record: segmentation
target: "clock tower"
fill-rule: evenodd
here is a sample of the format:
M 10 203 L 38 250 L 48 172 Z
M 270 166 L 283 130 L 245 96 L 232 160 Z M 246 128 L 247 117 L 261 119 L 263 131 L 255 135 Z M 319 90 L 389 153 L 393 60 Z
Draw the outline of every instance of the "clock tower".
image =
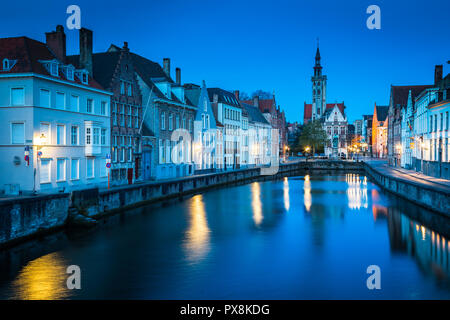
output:
M 321 58 L 319 49 L 319 45 L 317 45 L 317 49 L 315 59 L 314 74 L 311 78 L 312 84 L 312 120 L 319 119 L 323 114 L 325 110 L 326 106 L 326 85 L 327 77 L 324 75 L 322 75 L 322 67 L 320 63 Z

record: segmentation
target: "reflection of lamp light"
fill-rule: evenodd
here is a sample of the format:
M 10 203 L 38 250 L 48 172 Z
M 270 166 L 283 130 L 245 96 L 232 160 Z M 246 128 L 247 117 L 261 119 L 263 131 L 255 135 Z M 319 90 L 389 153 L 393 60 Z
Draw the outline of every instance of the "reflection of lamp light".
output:
M 36 145 L 39 146 L 45 144 L 47 144 L 47 138 L 43 132 L 36 140 Z

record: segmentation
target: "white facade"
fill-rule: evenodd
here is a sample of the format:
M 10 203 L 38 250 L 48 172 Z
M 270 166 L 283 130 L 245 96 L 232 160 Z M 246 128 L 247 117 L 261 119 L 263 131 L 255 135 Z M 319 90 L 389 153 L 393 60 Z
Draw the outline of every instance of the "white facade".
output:
M 346 140 L 348 127 L 348 123 L 345 114 L 342 113 L 337 105 L 335 105 L 328 114 L 326 114 L 325 120 L 323 124 L 323 127 L 327 134 L 328 140 L 325 146 L 325 155 L 331 158 L 335 158 L 343 154 L 347 155 L 347 144 Z
M 109 109 L 110 93 L 75 83 L 36 74 L 0 74 L 0 171 L 0 188 L 6 190 L 38 191 L 50 191 L 78 189 L 96 185 L 107 186 L 106 156 L 110 151 L 110 124 Z M 24 159 L 26 148 L 29 148 L 29 166 Z

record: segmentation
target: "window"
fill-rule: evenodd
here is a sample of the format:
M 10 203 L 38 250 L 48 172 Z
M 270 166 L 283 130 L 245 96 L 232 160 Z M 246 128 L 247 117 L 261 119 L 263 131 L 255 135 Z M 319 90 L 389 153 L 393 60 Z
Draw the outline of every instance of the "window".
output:
M 11 91 L 11 105 L 14 106 L 22 106 L 25 104 L 24 101 L 24 88 L 12 88 Z
M 7 71 L 8 70 L 10 69 L 10 65 L 9 60 L 5 58 L 3 61 L 3 70 Z
M 40 137 L 43 135 L 45 139 L 46 140 L 42 140 L 42 138 L 40 142 L 42 144 L 49 144 L 50 142 L 50 124 L 46 123 L 41 123 L 40 126 Z
M 132 96 L 132 85 L 130 84 L 128 84 L 128 91 L 127 89 L 128 96 Z
M 445 125 L 447 131 L 449 128 L 449 113 L 447 110 L 446 115 L 446 127 Z
M 182 121 L 182 128 L 185 129 L 186 129 L 186 120 L 185 116 L 183 116 Z
M 125 125 L 125 109 L 124 111 L 125 106 L 124 105 L 120 105 L 120 125 L 123 126 Z
M 45 89 L 40 89 L 40 106 L 43 107 L 50 107 L 50 91 Z
M 102 128 L 101 131 L 101 145 L 106 145 L 106 129 Z
M 103 101 L 101 103 L 101 115 L 106 115 L 107 111 L 107 102 Z
M 99 143 L 99 128 L 94 128 L 93 131 L 93 143 L 94 145 L 98 145 Z
M 71 95 L 70 100 L 70 109 L 74 111 L 78 111 L 79 109 L 79 97 L 74 95 Z
M 57 125 L 57 143 L 58 145 L 62 145 L 65 144 L 65 126 L 63 125 Z
M 120 84 L 120 94 L 123 94 L 121 95 L 125 94 L 125 85 L 123 81 L 121 81 Z
M 72 67 L 68 67 L 66 71 L 66 73 L 67 79 L 73 81 L 74 79 L 74 69 Z
M 87 99 L 87 103 L 86 110 L 87 113 L 93 113 L 93 100 L 91 99 Z
M 173 115 L 171 114 L 169 114 L 169 130 L 173 130 Z
M 165 130 L 165 112 L 162 112 L 161 115 L 161 130 Z
M 91 143 L 91 128 L 86 128 L 86 145 L 90 145 Z
M 84 73 L 83 71 L 81 80 L 83 84 L 88 84 L 88 75 L 85 71 Z
M 78 127 L 76 126 L 72 126 L 71 129 L 71 144 L 74 145 L 78 145 Z
M 94 164 L 95 158 L 86 158 L 86 164 L 87 162 L 86 169 L 86 177 L 89 178 L 93 178 L 94 176 Z
M 56 108 L 61 109 L 65 109 L 66 105 L 65 104 L 65 94 L 61 92 L 56 92 Z
M 160 164 L 164 163 L 164 154 L 163 156 L 164 149 L 162 141 L 162 139 L 159 139 L 159 162 Z
M 50 72 L 52 76 L 58 76 L 58 64 L 56 63 L 50 63 Z
M 24 132 L 25 128 L 24 123 L 12 123 L 11 126 L 11 143 L 14 144 L 24 144 L 24 138 L 25 134 Z
M 125 161 L 125 148 L 121 148 L 120 161 L 123 162 Z
M 180 120 L 179 115 L 176 115 L 176 118 L 175 129 L 178 129 L 180 124 Z
M 79 159 L 72 159 L 71 164 L 71 180 L 78 180 L 79 178 Z
M 57 181 L 62 181 L 66 180 L 66 160 L 61 158 L 60 158 L 58 159 L 57 160 Z
M 440 131 L 443 131 L 444 130 L 443 123 L 444 114 L 442 112 L 440 115 Z
M 51 165 L 51 160 L 49 159 L 41 159 L 40 170 L 40 183 L 48 183 L 52 181 L 50 181 L 51 175 L 50 176 Z
M 128 148 L 128 159 L 127 157 L 128 162 L 132 162 L 132 148 Z
M 132 127 L 131 118 L 132 118 L 131 113 L 131 106 L 127 106 L 127 113 L 128 115 L 127 120 L 127 124 L 130 129 Z

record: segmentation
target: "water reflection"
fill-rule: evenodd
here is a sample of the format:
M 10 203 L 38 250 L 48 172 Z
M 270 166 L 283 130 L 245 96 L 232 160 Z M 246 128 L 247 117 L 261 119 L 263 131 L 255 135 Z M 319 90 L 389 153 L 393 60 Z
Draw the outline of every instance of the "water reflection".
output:
M 304 191 L 304 204 L 307 212 L 311 212 L 310 211 L 312 203 L 311 190 L 310 176 L 305 174 L 303 187 Z
M 263 219 L 262 208 L 261 195 L 261 191 L 259 182 L 255 182 L 251 185 L 252 203 L 253 219 L 256 226 L 260 225 Z
M 290 206 L 289 189 L 289 182 L 287 177 L 285 177 L 284 180 L 283 184 L 284 206 L 287 212 L 288 211 L 289 211 Z
M 191 261 L 197 261 L 206 255 L 210 248 L 209 244 L 210 238 L 210 230 L 207 223 L 205 207 L 203 200 L 203 195 L 199 194 L 190 199 L 189 212 L 189 228 L 186 232 L 185 237 L 185 248 L 187 252 L 187 258 Z
M 449 250 L 448 241 L 445 237 L 421 224 L 412 220 L 395 210 L 391 210 L 389 218 L 389 230 L 391 241 L 395 249 L 405 251 L 416 259 L 421 269 L 426 273 L 432 273 L 436 278 L 448 281 L 450 279 L 449 256 Z
M 14 293 L 13 299 L 32 300 L 47 300 L 62 299 L 70 295 L 66 284 L 67 276 L 66 271 L 67 265 L 57 251 L 29 262 L 20 272 L 12 284 L 12 290 Z
M 348 185 L 347 190 L 348 205 L 350 209 L 355 209 L 368 208 L 367 185 L 367 176 L 362 177 L 358 174 L 346 174 L 346 181 Z

